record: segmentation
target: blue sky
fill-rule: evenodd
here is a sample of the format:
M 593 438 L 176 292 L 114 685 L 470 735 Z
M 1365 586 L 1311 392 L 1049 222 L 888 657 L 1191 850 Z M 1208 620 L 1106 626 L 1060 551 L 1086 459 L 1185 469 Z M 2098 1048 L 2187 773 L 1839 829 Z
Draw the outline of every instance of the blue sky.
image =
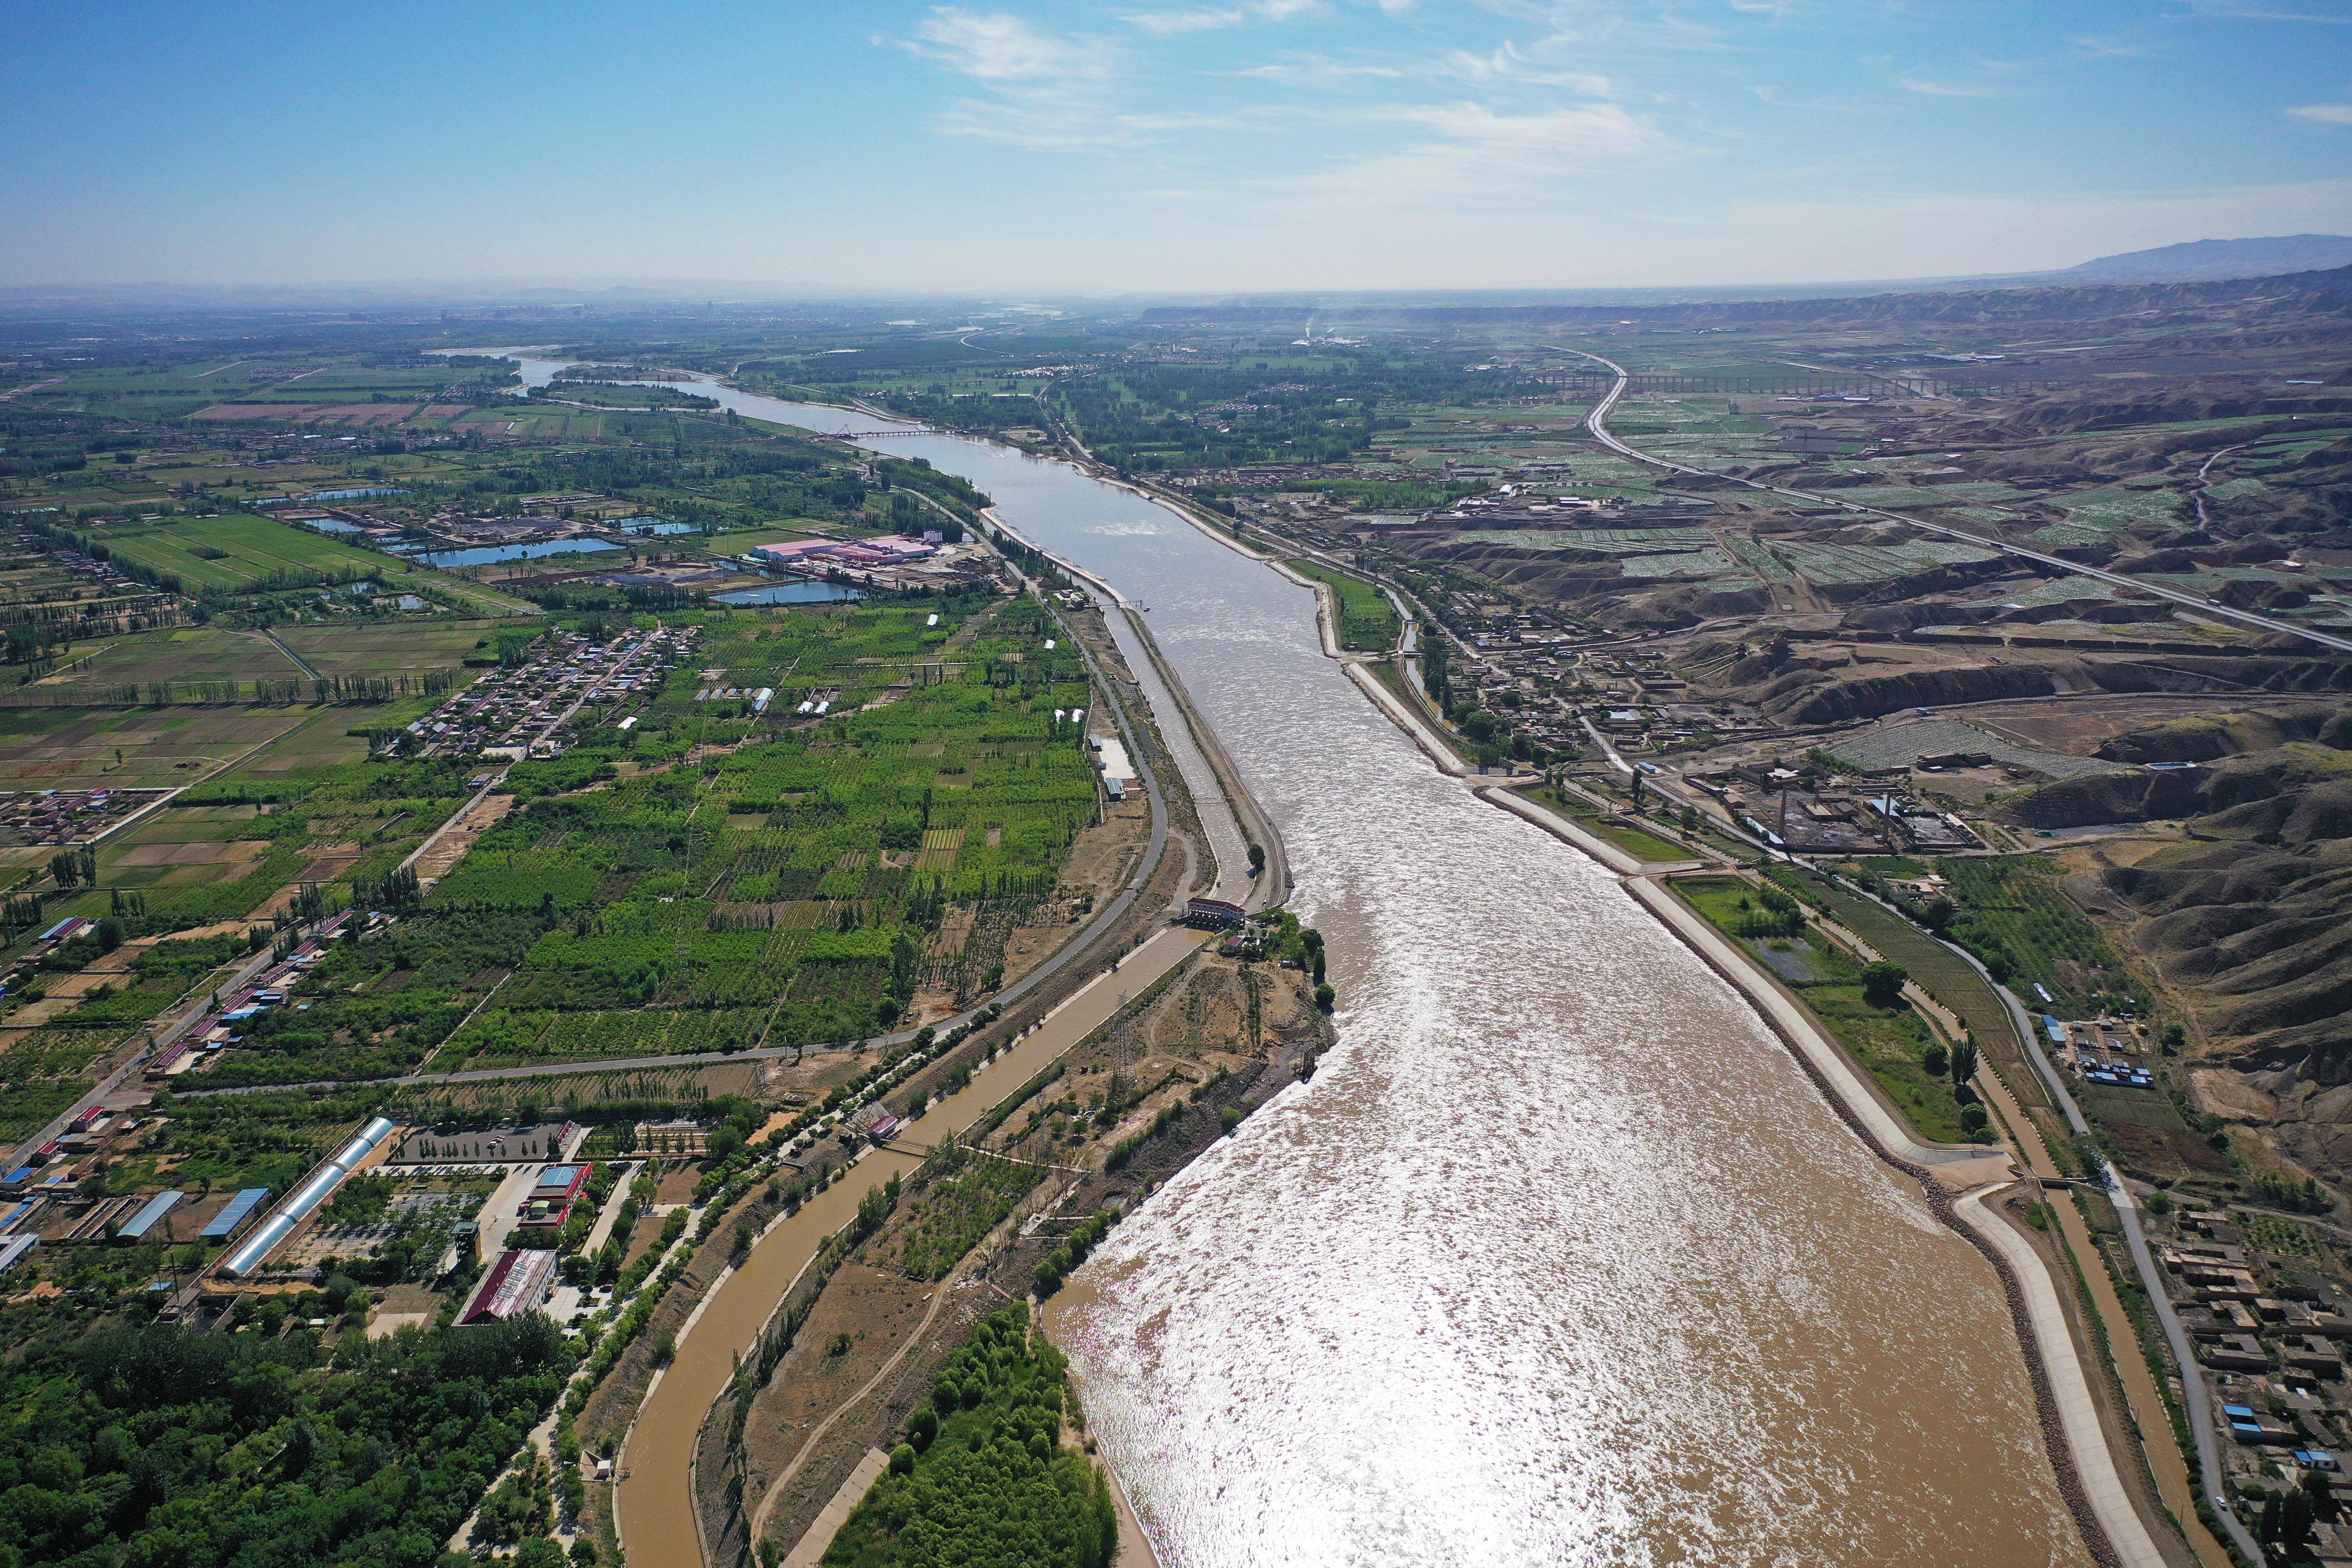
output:
M 2352 0 L 980 0 L 974 4 L 414 4 L 376 6 L 4 3 L 0 78 L 11 125 L 0 168 L 0 282 L 737 279 L 862 289 L 1008 292 L 1691 285 L 1895 278 L 2045 268 L 2183 239 L 2352 230 Z

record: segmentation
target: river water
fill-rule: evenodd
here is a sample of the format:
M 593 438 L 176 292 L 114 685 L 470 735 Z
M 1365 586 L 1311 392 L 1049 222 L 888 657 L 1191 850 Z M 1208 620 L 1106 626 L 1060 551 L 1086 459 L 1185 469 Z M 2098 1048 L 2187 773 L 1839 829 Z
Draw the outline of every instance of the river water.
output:
M 1153 634 L 1285 837 L 1297 889 L 1290 906 L 1329 940 L 1340 1039 L 1311 1083 L 1286 1091 L 1120 1225 L 1051 1310 L 1093 1429 L 1170 1568 L 1544 1564 L 2080 1564 L 2087 1561 L 2049 1469 L 2022 1363 L 1994 1275 L 1973 1250 L 1936 1223 L 1912 1184 L 1871 1159 L 1748 1008 L 1589 859 L 1442 776 L 1319 653 L 1312 595 L 1144 500 L 1045 460 L 954 437 L 892 436 L 872 445 L 971 479 L 1016 530 L 1148 604 Z M 835 433 L 890 427 L 866 413 L 766 399 L 713 385 L 702 389 L 747 415 Z

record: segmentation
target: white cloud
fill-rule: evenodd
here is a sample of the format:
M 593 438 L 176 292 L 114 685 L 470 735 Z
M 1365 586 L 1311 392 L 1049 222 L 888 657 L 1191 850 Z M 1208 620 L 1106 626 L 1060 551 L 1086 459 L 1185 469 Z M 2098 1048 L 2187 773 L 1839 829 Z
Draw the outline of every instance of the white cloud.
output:
M 2111 37 L 2084 36 L 2072 40 L 2076 49 L 2083 55 L 2095 58 L 2147 58 L 2158 52 L 2152 45 Z
M 1524 56 L 1514 44 L 1507 41 L 1489 54 L 1480 55 L 1465 50 L 1451 50 L 1442 58 L 1446 73 L 1471 81 L 1507 80 L 1533 85 L 1558 86 L 1591 97 L 1608 97 L 1612 89 L 1610 78 L 1592 72 L 1551 70 Z
M 2314 123 L 2327 125 L 2352 125 L 2352 103 L 2315 103 L 2292 107 L 2284 111 L 2289 115 Z
M 991 91 L 992 99 L 959 101 L 942 112 L 936 122 L 948 132 L 1043 150 L 1066 150 L 1131 142 L 1138 132 L 1119 125 L 1110 110 L 1108 88 L 1119 64 L 1116 49 L 1097 37 L 1049 34 L 1010 12 L 981 13 L 950 6 L 936 8 L 906 39 L 879 39 L 940 64 Z
M 1110 73 L 1111 53 L 1097 39 L 1057 37 L 1041 32 L 1024 18 L 1008 13 L 978 14 L 960 7 L 940 7 L 915 27 L 913 38 L 898 46 L 939 62 L 976 80 L 992 85 L 1055 79 L 1099 79 Z
M 1658 144 L 1658 135 L 1616 104 L 1601 104 L 1562 108 L 1520 115 L 1499 113 L 1483 103 L 1468 101 L 1450 105 L 1406 107 L 1394 111 L 1398 119 L 1423 127 L 1450 141 L 1483 146 L 1516 148 L 1544 154 L 1603 153 L 1621 153 L 1646 150 Z
M 1236 77 L 1269 81 L 1287 86 L 1326 88 L 1354 79 L 1401 79 L 1410 73 L 1393 66 L 1339 60 L 1324 55 L 1295 54 L 1281 61 L 1245 68 L 1231 73 Z
M 1898 85 L 1911 92 L 1929 96 L 1953 98 L 1982 98 L 1998 96 L 1996 89 L 1979 85 L 1929 77 L 1915 72 L 1898 78 Z
M 1288 189 L 1380 206 L 1434 207 L 1483 204 L 1549 185 L 1563 176 L 1628 160 L 1647 160 L 1675 148 L 1672 140 L 1615 103 L 1563 107 L 1525 114 L 1500 113 L 1482 103 L 1467 101 L 1450 105 L 1408 106 L 1387 110 L 1386 119 L 1420 129 L 1425 139 L 1398 151 L 1362 159 L 1288 184 Z
M 1131 13 L 1121 16 L 1128 24 L 1155 37 L 1164 37 L 1240 26 L 1255 20 L 1280 24 L 1302 16 L 1324 14 L 1327 8 L 1322 0 L 1245 0 L 1238 5 Z

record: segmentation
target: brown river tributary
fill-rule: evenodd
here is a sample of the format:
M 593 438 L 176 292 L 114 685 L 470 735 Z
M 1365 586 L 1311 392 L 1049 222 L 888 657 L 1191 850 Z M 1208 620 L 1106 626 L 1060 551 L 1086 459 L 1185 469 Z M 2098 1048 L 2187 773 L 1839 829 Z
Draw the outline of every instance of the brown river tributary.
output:
M 1147 500 L 1059 465 L 955 437 L 902 436 L 870 444 L 971 479 L 1016 530 L 1146 605 L 1154 637 L 1284 837 L 1297 889 L 1289 907 L 1328 935 L 1340 1041 L 1311 1081 L 1285 1092 L 1122 1223 L 1050 1310 L 1092 1426 L 1169 1568 L 1505 1564 L 2077 1564 L 2088 1562 L 2050 1471 L 2022 1361 L 1996 1278 L 1972 1247 L 1937 1225 L 1912 1183 L 1873 1159 L 1748 1006 L 1590 859 L 1445 778 L 1320 654 L 1312 595 Z M 708 389 L 745 414 L 826 431 L 884 429 L 874 416 Z

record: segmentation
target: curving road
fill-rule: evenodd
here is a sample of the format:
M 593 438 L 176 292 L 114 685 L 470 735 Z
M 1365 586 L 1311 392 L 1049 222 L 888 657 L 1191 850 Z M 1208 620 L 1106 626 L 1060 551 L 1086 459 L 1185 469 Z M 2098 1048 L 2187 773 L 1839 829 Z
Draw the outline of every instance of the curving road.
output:
M 2163 1330 L 2178 1368 L 2207 1501 L 2230 1541 L 2251 1561 L 2263 1562 L 2263 1552 L 2233 1511 L 2221 1484 L 2222 1469 L 2214 1413 L 2195 1353 L 2171 1303 L 2142 1228 L 2137 1208 L 2119 1173 L 2110 1162 L 2103 1166 L 2109 1194 L 2125 1230 L 2137 1273 Z M 2210 605 L 2195 596 L 2147 584 L 2130 577 L 2031 551 L 1956 529 L 1819 494 L 1739 478 L 1748 488 L 1852 510 L 1960 540 L 2048 566 L 2146 592 L 2255 627 L 2294 635 L 2337 650 L 2352 653 L 2352 642 L 2244 612 Z M 1613 362 L 1581 350 L 1551 345 L 1606 365 L 1619 379 L 1586 418 L 1586 426 L 1605 447 L 1627 458 L 1680 473 L 1706 476 L 1706 471 L 1643 453 L 1611 434 L 1606 420 L 1629 385 L 1629 373 Z M 2074 1134 L 2087 1133 L 2089 1125 L 2042 1047 L 2038 1030 L 2016 997 L 1997 982 L 1992 987 L 2010 1010 L 2011 1021 Z M 1943 944 L 1982 973 L 1974 957 L 1948 942 Z
M 1935 533 L 2057 570 L 2082 575 L 2158 597 L 2253 628 L 2300 637 L 2339 652 L 2352 653 L 2352 641 L 2246 611 L 2219 605 L 2197 595 L 2156 585 L 2128 575 L 2042 553 L 1954 527 L 1840 499 L 1834 493 L 1822 494 L 1683 465 L 1636 449 L 1608 431 L 1606 419 L 1627 389 L 1631 375 L 1622 366 L 1601 355 L 1560 344 L 1546 345 L 1605 365 L 1619 379 L 1585 419 L 1586 426 L 1602 445 L 1622 456 L 1673 472 L 1711 479 L 1728 479 L 1748 488 L 1815 504 L 1826 505 Z

